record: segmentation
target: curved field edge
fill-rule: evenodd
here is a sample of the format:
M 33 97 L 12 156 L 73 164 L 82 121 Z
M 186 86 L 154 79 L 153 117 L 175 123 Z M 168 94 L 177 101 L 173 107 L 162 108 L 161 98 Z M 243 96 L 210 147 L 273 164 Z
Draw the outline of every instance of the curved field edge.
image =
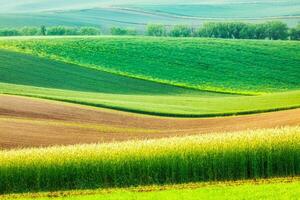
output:
M 134 140 L 153 139 L 178 136 L 199 135 L 214 133 L 221 133 L 225 131 L 240 131 L 252 129 L 273 128 L 285 126 L 295 126 L 300 125 L 300 109 L 295 109 L 261 114 L 227 117 L 205 118 L 182 118 L 151 116 L 94 107 L 56 101 L 8 95 L 0 95 L 0 149 L 26 148 L 54 146 L 59 145 L 66 145 L 100 143 Z
M 119 199 L 139 199 L 143 197 L 143 199 L 153 199 L 154 193 L 156 198 L 162 199 L 165 195 L 164 193 L 175 195 L 173 198 L 186 199 L 199 199 L 200 195 L 204 199 L 208 199 L 210 198 L 215 199 L 218 195 L 223 197 L 225 191 L 227 199 L 236 199 L 238 194 L 242 194 L 243 199 L 257 199 L 258 197 L 266 199 L 273 199 L 273 194 L 276 193 L 278 199 L 279 192 L 283 197 L 297 198 L 300 194 L 300 177 L 287 177 L 285 178 L 261 179 L 251 180 L 219 182 L 203 183 L 192 183 L 172 185 L 164 185 L 142 186 L 126 188 L 107 189 L 85 190 L 62 191 L 56 192 L 31 193 L 23 194 L 0 195 L 0 200 L 7 200 L 14 199 L 23 200 L 34 199 L 38 200 L 59 199 L 63 198 L 64 199 L 109 199 L 116 197 Z M 244 190 L 251 191 L 251 194 L 246 194 Z M 266 189 L 268 189 L 268 193 L 266 194 Z M 240 190 L 240 192 L 236 191 Z
M 65 39 L 52 38 L 34 39 L 29 40 L 23 39 L 8 40 L 8 42 L 0 41 L 2 47 L 45 57 L 113 73 L 126 76 L 174 85 L 202 90 L 228 93 L 251 94 L 253 95 L 299 88 L 299 82 L 296 75 L 300 72 L 297 63 L 299 63 L 299 49 L 296 42 L 253 41 L 243 40 L 197 39 L 192 38 L 188 39 L 159 38 L 147 37 L 95 37 L 91 38 L 79 37 L 75 39 L 66 37 Z
M 213 87 L 200 87 L 188 85 L 184 83 L 169 81 L 162 79 L 139 75 L 134 74 L 116 70 L 98 65 L 90 64 L 82 64 L 81 62 L 73 61 L 66 59 L 67 58 L 41 53 L 36 53 L 33 51 L 26 49 L 20 49 L 15 47 L 7 46 L 1 46 L 1 49 L 3 49 L 19 53 L 31 55 L 49 59 L 56 61 L 64 62 L 64 63 L 77 65 L 82 67 L 86 67 L 91 69 L 113 74 L 113 75 L 122 76 L 126 77 L 140 80 L 153 82 L 161 84 L 169 85 L 188 89 L 192 89 L 201 91 L 206 92 L 210 92 L 223 94 L 244 95 L 258 95 L 263 94 L 265 93 L 257 92 L 247 92 L 224 90 L 219 88 Z
M 300 103 L 299 105 L 282 107 L 259 110 L 242 111 L 238 112 L 217 113 L 205 114 L 179 114 L 167 113 L 150 111 L 134 109 L 123 107 L 118 106 L 114 106 L 103 104 L 87 102 L 74 100 L 64 99 L 54 97 L 50 97 L 35 95 L 24 95 L 9 93 L 3 93 L 3 94 L 20 96 L 44 99 L 58 101 L 77 104 L 101 108 L 105 108 L 110 109 L 127 112 L 141 114 L 157 116 L 166 117 L 190 118 L 199 118 L 220 117 L 233 116 L 240 115 L 244 115 L 255 114 L 271 112 L 288 110 L 300 108 Z
M 141 185 L 166 184 L 235 180 L 296 176 L 300 176 L 300 126 L 275 129 L 265 129 L 253 131 L 247 131 L 197 136 L 169 138 L 165 139 L 102 144 L 82 145 L 16 150 L 6 150 L 0 151 L 0 193 L 7 193 L 45 191 L 56 191 L 74 189 L 86 189 L 120 187 L 125 187 Z
M 300 106 L 300 91 L 287 92 L 256 96 L 228 97 L 219 98 L 192 97 L 182 97 L 158 95 L 151 96 L 143 95 L 118 95 L 97 93 L 77 92 L 72 91 L 33 87 L 20 85 L 6 84 L 0 83 L 0 94 L 16 95 L 60 101 L 79 104 L 96 107 L 113 109 L 116 110 L 142 114 L 171 117 L 181 117 L 192 118 L 226 116 L 251 114 L 299 108 Z
M 56 61 L 29 55 L 27 55 L 10 51 L 0 50 L 0 82 L 13 84 L 28 85 L 38 87 L 61 89 L 85 92 L 93 92 L 117 94 L 146 95 L 164 94 L 165 95 L 201 95 L 211 96 L 220 94 L 197 91 L 198 90 L 191 90 L 179 87 L 149 81 L 145 81 L 126 77 L 100 71 L 88 68 Z

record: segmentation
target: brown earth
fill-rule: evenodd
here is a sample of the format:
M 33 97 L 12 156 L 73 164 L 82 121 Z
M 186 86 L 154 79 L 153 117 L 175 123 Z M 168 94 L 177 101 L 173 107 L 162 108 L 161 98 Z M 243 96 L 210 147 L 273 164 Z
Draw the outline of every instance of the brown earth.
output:
M 91 143 L 121 141 L 133 139 L 143 139 L 202 134 L 214 132 L 234 131 L 250 129 L 269 128 L 288 126 L 300 125 L 300 109 L 289 110 L 285 111 L 233 117 L 225 117 L 201 119 L 191 119 L 169 118 L 157 117 L 135 114 L 105 109 L 99 109 L 90 107 L 52 101 L 23 97 L 4 95 L 0 95 L 0 148 L 17 148 L 73 144 L 84 143 Z

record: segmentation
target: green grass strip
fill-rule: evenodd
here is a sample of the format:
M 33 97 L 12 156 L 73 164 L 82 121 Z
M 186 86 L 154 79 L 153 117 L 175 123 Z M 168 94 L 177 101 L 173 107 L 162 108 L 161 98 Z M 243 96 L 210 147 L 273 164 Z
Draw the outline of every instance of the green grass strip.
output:
M 132 95 L 112 94 L 85 92 L 34 87 L 29 86 L 0 83 L 0 94 L 5 94 L 16 95 L 54 100 L 91 106 L 104 108 L 108 108 L 123 111 L 151 115 L 175 117 L 209 117 L 226 116 L 258 113 L 275 111 L 291 109 L 300 107 L 300 91 L 294 91 L 255 96 L 213 96 L 209 94 L 191 96 L 161 95 Z
M 300 194 L 300 182 L 299 177 L 289 177 L 285 178 L 262 179 L 247 181 L 231 181 L 221 182 L 199 183 L 194 183 L 171 185 L 164 185 L 142 186 L 126 188 L 86 190 L 77 190 L 52 192 L 17 194 L 7 195 L 0 196 L 0 200 L 9 200 L 13 199 L 24 200 L 33 199 L 42 200 L 57 199 L 55 200 L 66 199 L 64 200 L 91 199 L 101 200 L 114 199 L 123 200 L 145 199 L 149 200 L 154 199 L 181 199 L 231 199 L 272 199 L 276 196 L 277 199 L 296 199 Z

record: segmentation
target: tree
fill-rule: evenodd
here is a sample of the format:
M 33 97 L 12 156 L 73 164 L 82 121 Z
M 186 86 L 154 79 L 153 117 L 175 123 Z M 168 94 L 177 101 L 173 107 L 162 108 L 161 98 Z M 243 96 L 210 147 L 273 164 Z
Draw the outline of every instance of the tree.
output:
M 81 27 L 79 31 L 79 35 L 100 35 L 101 33 L 100 29 L 93 27 Z
M 113 27 L 112 29 L 111 27 L 111 31 L 110 29 L 112 35 L 137 35 L 137 31 L 135 29 L 125 28 L 127 29 L 118 27 Z
M 245 23 L 241 22 L 229 22 L 231 23 L 227 23 L 227 25 L 228 31 L 227 29 L 228 34 L 228 38 L 241 39 L 245 38 L 249 38 L 250 37 L 249 32 L 249 25 Z
M 265 24 L 266 28 L 266 34 L 269 39 L 276 40 L 283 40 L 287 39 L 288 35 L 288 28 L 287 24 L 284 23 L 279 21 L 270 21 Z
M 126 30 L 119 27 L 112 27 L 110 30 L 111 34 L 114 35 L 126 35 Z
M 241 39 L 265 39 L 267 38 L 275 40 L 282 39 L 282 40 L 287 39 L 288 35 L 288 28 L 286 24 L 281 22 L 274 21 L 260 24 L 254 24 L 239 22 L 209 22 L 204 24 L 198 31 L 198 35 L 202 37 L 228 38 Z M 295 30 L 292 30 L 293 34 L 295 34 Z
M 47 34 L 47 31 L 45 26 L 43 24 L 40 28 L 40 34 L 44 36 Z
M 204 37 L 225 38 L 232 38 L 232 37 L 229 32 L 228 25 L 227 23 L 217 22 L 207 22 L 209 23 L 205 23 L 198 31 L 198 35 Z
M 14 29 L 1 29 L 0 32 L 0 36 L 17 36 L 21 35 L 19 31 L 20 30 Z
M 289 35 L 291 40 L 300 40 L 300 24 L 299 24 L 295 27 L 290 29 L 289 31 Z
M 21 35 L 27 36 L 31 36 L 38 35 L 39 33 L 39 31 L 37 27 L 23 27 L 20 32 Z
M 133 36 L 138 34 L 137 30 L 132 28 L 127 28 L 126 31 L 126 35 L 132 35 Z
M 185 25 L 177 25 L 170 31 L 169 35 L 173 37 L 189 37 L 193 36 L 194 30 L 193 32 L 193 28 L 190 27 Z
M 166 34 L 166 29 L 164 25 L 154 24 L 149 24 L 147 27 L 147 35 L 152 36 L 165 36 Z
M 254 24 L 246 24 L 240 32 L 240 38 L 243 39 L 256 39 L 256 25 Z
M 254 38 L 252 39 L 266 39 L 268 36 L 267 29 L 267 25 L 264 23 L 260 24 L 256 24 L 252 26 L 254 26 Z
M 70 27 L 58 26 L 54 26 L 56 27 L 49 27 L 47 31 L 47 35 L 79 35 L 79 30 L 78 28 Z

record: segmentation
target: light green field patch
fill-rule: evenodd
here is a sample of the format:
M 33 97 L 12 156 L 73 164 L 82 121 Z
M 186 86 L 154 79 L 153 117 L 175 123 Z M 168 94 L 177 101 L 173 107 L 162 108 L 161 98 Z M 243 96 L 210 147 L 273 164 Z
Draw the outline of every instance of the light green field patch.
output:
M 154 95 L 120 95 L 100 93 L 78 92 L 67 90 L 60 90 L 54 89 L 33 87 L 29 86 L 0 83 L 0 93 L 35 97 L 81 104 L 98 107 L 109 108 L 131 112 L 148 114 L 166 116 L 189 117 L 205 117 L 231 115 L 255 113 L 288 109 L 300 107 L 300 91 L 294 91 L 286 92 L 255 96 L 223 97 L 212 97 L 190 96 Z
M 238 200 L 242 199 L 247 200 L 255 200 L 259 199 L 272 200 L 289 200 L 293 199 L 295 200 L 299 199 L 300 193 L 300 181 L 295 181 L 290 183 L 275 183 L 257 184 L 259 185 L 251 184 L 243 184 L 235 186 L 233 185 L 228 186 L 224 185 L 210 186 L 202 188 L 194 189 L 169 189 L 161 191 L 148 191 L 142 192 L 127 190 L 113 190 L 106 193 L 90 195 L 73 195 L 61 197 L 40 197 L 36 198 L 26 197 L 14 197 L 13 199 L 22 200 L 30 200 L 34 199 L 39 200 L 163 200 L 167 199 L 178 200 L 197 200 L 201 199 L 212 200 L 221 199 L 226 200 Z M 12 199 L 8 197 L 3 199 Z
M 12 199 L 25 200 L 33 199 L 40 200 L 47 200 L 51 199 L 60 200 L 74 200 L 80 199 L 87 200 L 91 199 L 100 200 L 104 199 L 125 200 L 143 199 L 148 200 L 167 199 L 171 198 L 176 200 L 187 199 L 193 200 L 204 199 L 247 199 L 251 200 L 264 199 L 297 199 L 300 194 L 300 181 L 298 176 L 293 178 L 262 179 L 261 180 L 251 181 L 216 182 L 206 183 L 193 183 L 173 185 L 136 187 L 121 189 L 111 189 L 89 190 L 79 190 L 44 193 L 38 193 L 20 194 L 0 196 L 0 200 L 8 200 Z

